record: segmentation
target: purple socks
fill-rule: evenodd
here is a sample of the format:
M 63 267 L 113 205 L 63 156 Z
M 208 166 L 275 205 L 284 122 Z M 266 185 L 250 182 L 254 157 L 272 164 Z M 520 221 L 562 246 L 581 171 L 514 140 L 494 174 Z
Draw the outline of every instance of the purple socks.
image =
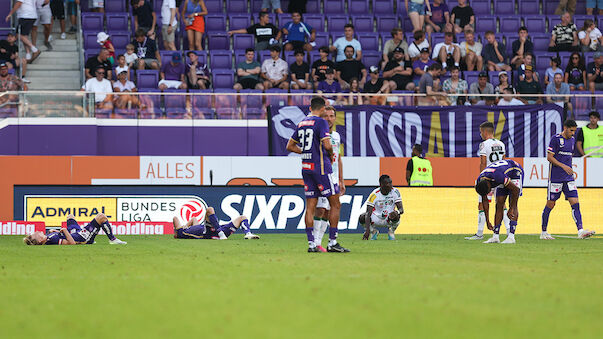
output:
M 314 243 L 314 237 L 313 233 L 314 229 L 313 227 L 306 227 L 305 229 L 307 236 L 308 242 L 312 244 Z
M 107 221 L 105 221 L 101 226 L 103 230 L 106 234 L 110 240 L 114 240 L 117 238 L 113 235 L 111 226 L 109 222 Z
M 509 232 L 512 234 L 514 234 L 516 229 L 517 223 L 517 221 L 514 221 L 512 219 L 509 223 Z
M 572 216 L 576 224 L 578 230 L 580 230 L 583 228 L 582 225 L 582 220 L 579 203 L 575 203 L 577 204 L 571 205 L 572 211 Z
M 542 232 L 546 232 L 547 230 L 550 212 L 551 212 L 551 209 L 546 206 L 545 207 L 542 213 Z
M 494 234 L 499 234 L 500 229 L 501 225 L 502 224 L 497 224 L 499 225 L 495 225 L 493 231 Z
M 329 230 L 329 239 L 331 240 L 335 240 L 337 239 L 338 231 L 337 227 L 330 227 Z
M 241 224 L 243 229 L 245 233 L 249 233 L 250 231 L 250 227 L 248 219 L 244 219 Z
M 209 221 L 213 228 L 217 230 L 218 229 L 220 228 L 219 222 L 217 216 L 214 214 L 212 214 L 208 216 Z

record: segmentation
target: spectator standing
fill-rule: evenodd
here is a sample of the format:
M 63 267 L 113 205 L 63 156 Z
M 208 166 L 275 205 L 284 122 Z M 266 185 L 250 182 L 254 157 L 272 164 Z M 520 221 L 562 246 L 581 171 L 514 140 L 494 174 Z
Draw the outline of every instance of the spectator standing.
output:
M 431 8 L 428 0 L 427 1 L 423 0 L 409 0 L 405 0 L 405 4 L 406 10 L 413 26 L 413 32 L 423 29 L 425 21 L 426 8 L 431 15 Z
M 568 83 L 571 91 L 578 90 L 586 90 L 587 86 L 587 82 L 586 69 L 582 56 L 577 52 L 573 52 L 570 57 L 568 64 L 565 69 L 565 75 L 564 82 Z
M 466 0 L 458 0 L 458 6 L 453 7 L 451 14 L 451 22 L 454 26 L 455 33 L 460 33 L 469 28 L 474 29 L 475 23 L 475 17 L 473 9 L 468 5 Z
M 177 9 L 176 4 L 176 0 L 163 0 L 161 10 L 162 32 L 162 37 L 165 50 L 176 50 L 175 41 L 175 34 L 177 27 L 178 22 L 176 17 Z
M 425 48 L 429 49 L 430 46 L 429 43 L 425 37 L 425 33 L 420 30 L 414 32 L 413 35 L 414 41 L 409 45 L 408 50 L 408 55 L 412 62 L 418 59 L 422 50 Z
M 290 85 L 292 89 L 310 89 L 311 87 L 309 80 L 310 76 L 310 68 L 308 64 L 304 60 L 305 55 L 303 51 L 295 51 L 295 62 L 290 65 L 291 84 Z
M 361 44 L 358 40 L 354 38 L 354 26 L 351 24 L 346 24 L 344 27 L 344 37 L 340 37 L 334 41 L 333 46 L 329 47 L 331 52 L 337 52 L 336 62 L 340 62 L 346 59 L 347 57 L 345 54 L 345 48 L 348 46 L 352 46 L 354 50 L 353 58 L 357 60 L 361 60 L 362 52 Z
M 289 88 L 288 75 L 288 64 L 284 60 L 279 57 L 281 50 L 279 46 L 271 46 L 270 51 L 270 59 L 265 60 L 262 64 L 261 71 L 261 76 L 264 80 L 264 88 L 267 89 L 274 88 L 287 89 Z
M 115 50 L 114 46 L 110 40 L 110 36 L 107 33 L 103 32 L 99 32 L 97 35 L 97 43 L 103 48 L 108 49 L 109 53 L 108 61 L 113 65 L 115 64 Z
M 586 0 L 586 14 L 589 15 L 593 15 L 594 9 L 597 6 L 599 10 L 598 15 L 601 16 L 603 15 L 603 0 Z
M 559 4 L 554 13 L 556 15 L 560 15 L 566 12 L 571 13 L 569 14 L 574 15 L 575 13 L 577 0 L 559 0 Z M 588 6 L 589 1 L 585 1 L 587 2 L 587 7 L 586 5 L 587 9 L 589 5 Z
M 589 89 L 593 94 L 595 90 L 599 91 L 603 90 L 603 52 L 594 52 L 594 61 L 589 63 L 586 68 L 587 72 Z
M 97 55 L 91 57 L 86 61 L 85 66 L 85 75 L 87 80 L 96 76 L 96 70 L 101 67 L 104 71 L 103 75 L 110 80 L 112 77 L 112 68 L 111 64 L 108 60 L 109 56 L 109 52 L 106 48 L 102 48 Z
M 329 48 L 325 46 L 321 46 L 319 50 L 320 59 L 316 60 L 312 63 L 312 71 L 311 76 L 314 83 L 315 90 L 320 82 L 325 80 L 326 76 L 326 72 L 329 68 L 335 70 L 336 65 L 333 61 L 328 59 L 329 53 Z
M 408 44 L 404 37 L 404 31 L 400 28 L 393 28 L 391 32 L 392 39 L 385 42 L 383 49 L 383 54 L 382 59 L 381 68 L 384 68 L 388 61 L 392 59 L 394 49 L 399 47 L 403 49 L 406 56 L 408 55 Z M 373 64 L 369 66 L 374 66 Z
M 156 69 L 159 70 L 161 62 L 160 63 L 161 58 L 157 47 L 155 39 L 152 38 L 146 35 L 145 30 L 140 27 L 135 33 L 135 39 L 130 43 L 134 46 L 138 59 L 138 68 L 136 69 L 142 70 L 146 68 Z
M 513 106 L 524 105 L 524 102 L 512 96 L 515 94 L 515 90 L 511 87 L 509 86 L 504 89 L 502 98 L 499 101 L 497 105 L 500 106 Z
M 439 43 L 434 46 L 433 50 L 432 59 L 433 59 L 441 63 L 443 68 L 446 69 L 452 65 L 459 67 L 461 53 L 459 45 L 453 42 L 454 38 L 454 33 L 450 32 L 445 32 L 444 42 Z
M 270 8 L 276 12 L 278 14 L 282 14 L 283 12 L 282 8 L 281 7 L 281 1 L 279 0 L 263 0 L 262 3 L 262 11 L 265 12 L 270 12 Z
M 426 94 L 426 97 L 418 97 L 418 106 L 425 106 L 434 105 L 438 103 L 442 103 L 447 102 L 446 93 L 442 91 L 439 91 L 439 82 L 435 80 L 438 79 L 442 71 L 442 66 L 436 62 L 429 67 L 427 71 L 422 76 L 419 83 L 419 93 Z
M 71 26 L 69 30 L 69 33 L 76 33 L 77 29 L 76 27 L 77 23 L 77 8 L 80 4 L 80 0 L 67 0 L 67 13 L 70 17 Z
M 173 52 L 170 63 L 166 63 L 161 67 L 160 74 L 160 80 L 158 84 L 158 88 L 162 91 L 169 88 L 178 89 L 186 89 L 187 85 L 185 79 L 185 75 L 186 71 L 185 67 L 182 62 L 182 57 L 180 52 Z
M 363 88 L 363 93 L 380 94 L 386 94 L 390 92 L 389 85 L 388 81 L 379 76 L 379 68 L 376 66 L 370 66 L 369 71 L 369 80 L 365 84 Z M 386 100 L 386 96 L 372 96 L 367 99 L 371 105 L 384 105 Z
M 443 82 L 442 88 L 445 93 L 451 94 L 447 98 L 450 105 L 462 105 L 465 103 L 468 86 L 467 82 L 459 77 L 460 72 L 459 68 L 455 66 L 451 66 L 450 71 L 451 77 L 447 79 Z
M 189 48 L 196 50 L 203 50 L 202 41 L 202 37 L 205 32 L 205 24 L 204 17 L 208 12 L 204 0 L 184 0 L 182 7 L 182 12 L 181 16 L 185 22 L 185 27 L 189 44 Z
M 489 95 L 491 94 L 495 94 L 493 85 L 488 81 L 488 76 L 487 72 L 483 71 L 478 74 L 478 81 L 470 84 L 469 89 L 469 94 L 472 95 L 468 98 L 472 105 L 493 105 L 497 99 L 493 96 L 479 96 L 485 94 Z
M 291 16 L 292 21 L 285 24 L 282 28 L 282 32 L 286 37 L 284 44 L 285 50 L 289 51 L 292 50 L 300 50 L 311 51 L 315 44 L 316 30 L 306 23 L 303 22 L 301 13 L 292 11 Z M 306 38 L 308 38 L 308 42 L 306 42 Z
M 59 21 L 59 23 L 61 31 L 60 38 L 64 40 L 66 37 L 65 13 L 64 0 L 50 0 L 50 6 L 51 12 L 53 19 L 55 19 Z
M 518 92 L 522 94 L 542 94 L 542 90 L 539 82 L 534 80 L 533 75 L 533 68 L 529 65 L 525 65 L 525 76 L 524 80 L 518 82 Z M 521 97 L 520 100 L 527 104 L 542 104 L 543 102 L 542 97 Z
M 17 37 L 13 32 L 9 32 L 5 40 L 0 40 L 0 62 L 4 61 L 7 65 L 9 69 L 17 69 L 21 68 L 21 74 L 23 83 L 24 82 L 28 84 L 29 80 L 25 79 L 27 68 L 27 60 L 24 58 L 19 56 L 18 49 L 16 42 Z
M 484 62 L 486 66 L 489 71 L 496 71 L 498 72 L 502 70 L 509 71 L 511 70 L 511 67 L 505 63 L 506 59 L 506 46 L 501 42 L 499 43 L 496 39 L 495 35 L 492 31 L 488 31 L 484 34 L 488 43 L 484 46 L 482 54 Z
M 404 56 L 404 52 L 402 48 L 396 48 L 394 51 L 393 59 L 387 63 L 383 72 L 383 77 L 389 80 L 390 91 L 397 90 L 407 90 L 411 91 L 415 89 L 415 85 L 412 80 L 413 71 L 411 62 L 409 60 L 405 60 Z
M 533 43 L 528 39 L 528 31 L 526 27 L 523 26 L 518 29 L 518 39 L 512 42 L 512 50 L 513 56 L 510 62 L 514 69 L 515 68 L 524 63 L 524 59 L 525 55 L 529 53 L 533 53 L 534 49 Z
M 17 32 L 20 32 L 17 37 L 22 42 L 25 47 L 26 53 L 25 57 L 28 61 L 36 59 L 41 52 L 35 45 L 35 41 L 31 41 L 28 36 L 31 32 L 34 24 L 37 19 L 36 0 L 15 0 L 13 7 L 4 20 L 8 23 L 13 15 L 16 11 L 18 20 L 18 28 Z
M 426 26 L 425 24 L 426 32 L 429 34 L 436 32 L 452 32 L 454 28 L 450 20 L 450 12 L 448 6 L 441 0 L 433 0 L 433 4 L 431 6 L 431 15 L 426 15 L 425 18 Z
M 92 12 L 97 12 L 104 13 L 104 0 L 90 0 L 90 7 L 89 7 Z
M 600 30 L 596 26 L 593 20 L 589 19 L 584 20 L 584 25 L 582 29 L 578 34 L 578 38 L 580 39 L 580 43 L 582 52 L 597 51 L 597 50 L 601 51 L 603 48 L 602 46 L 603 42 L 603 36 Z
M 569 96 L 570 92 L 569 85 L 563 82 L 563 75 L 560 73 L 555 73 L 553 80 L 547 85 L 546 90 L 546 94 L 549 95 L 546 99 L 547 102 L 556 104 L 562 108 L 564 108 L 566 104 L 571 105 L 569 101 Z M 568 110 L 571 110 L 570 107 L 569 105 Z
M 580 50 L 578 37 L 577 34 L 577 29 L 574 23 L 571 22 L 571 17 L 570 13 L 566 12 L 561 15 L 561 23 L 558 24 L 553 28 L 548 50 L 553 52 L 566 51 L 576 51 Z
M 120 93 L 132 93 L 137 92 L 136 86 L 132 81 L 128 80 L 128 71 L 123 71 L 119 72 L 118 71 L 117 80 L 113 85 L 113 92 Z M 132 94 L 120 94 L 115 96 L 115 108 L 120 109 L 130 108 L 139 106 L 139 101 L 137 96 Z
M 599 125 L 600 115 L 597 111 L 591 111 L 589 114 L 589 123 L 577 131 L 576 142 L 576 147 L 580 155 L 583 156 L 603 158 L 603 127 Z
M 143 29 L 144 33 L 148 36 L 154 38 L 156 23 L 156 15 L 153 10 L 152 6 L 150 5 L 149 1 L 143 0 L 132 0 L 131 4 L 133 8 L 132 15 L 133 13 L 133 20 L 135 33 L 139 29 Z
M 126 52 L 124 55 L 126 63 L 127 64 L 129 68 L 133 69 L 136 63 L 137 66 L 137 62 L 138 56 L 135 52 L 135 48 L 133 44 L 129 43 L 126 47 Z
M 82 91 L 93 92 L 94 94 L 95 107 L 99 109 L 106 109 L 108 110 L 113 108 L 113 95 L 111 94 L 113 91 L 112 86 L 110 81 L 106 79 L 105 69 L 101 68 L 98 68 L 94 71 L 95 77 L 88 79 L 82 88 Z
M 556 57 L 551 57 L 550 66 L 546 71 L 545 73 L 544 84 L 547 85 L 553 81 L 555 74 L 561 74 L 561 77 L 563 81 L 564 72 L 561 70 L 560 65 L 561 67 L 561 62 L 560 58 Z
M 413 73 L 413 81 L 417 87 L 422 76 L 427 70 L 431 65 L 435 63 L 435 61 L 429 58 L 429 49 L 424 47 L 421 51 L 420 57 L 412 63 Z
M 472 71 L 476 70 L 481 71 L 483 68 L 483 57 L 481 56 L 483 47 L 481 43 L 475 40 L 474 30 L 469 29 L 464 31 L 465 41 L 461 42 L 460 47 L 460 54 L 463 62 L 466 66 L 467 71 Z
M 36 4 L 37 18 L 33 25 L 31 33 L 32 43 L 36 44 L 37 38 L 37 29 L 39 25 L 43 26 L 44 44 L 48 51 L 52 51 L 54 49 L 50 43 L 50 38 L 52 18 L 52 13 L 50 7 L 49 0 L 36 0 Z
M 259 76 L 261 72 L 261 68 L 259 62 L 255 60 L 255 53 L 253 48 L 246 48 L 245 60 L 238 63 L 237 66 L 237 71 L 238 81 L 233 88 L 238 91 L 242 89 L 252 89 L 263 90 L 264 87 L 260 81 Z
M 229 35 L 238 34 L 253 34 L 256 40 L 255 51 L 266 50 L 273 44 L 277 44 L 281 37 L 281 33 L 279 29 L 274 25 L 270 21 L 270 15 L 266 12 L 260 12 L 259 17 L 259 22 L 245 29 L 233 30 L 228 32 Z
M 337 78 L 343 90 L 346 90 L 350 88 L 350 82 L 352 78 L 360 79 L 359 82 L 360 82 L 359 86 L 362 87 L 366 81 L 367 73 L 366 68 L 364 64 L 358 60 L 353 58 L 354 54 L 354 47 L 348 45 L 345 49 L 345 59 L 340 62 L 336 64 Z
M 210 74 L 206 64 L 199 61 L 198 54 L 194 51 L 189 51 L 187 55 L 190 62 L 186 64 L 187 84 L 188 88 L 195 89 L 210 89 Z

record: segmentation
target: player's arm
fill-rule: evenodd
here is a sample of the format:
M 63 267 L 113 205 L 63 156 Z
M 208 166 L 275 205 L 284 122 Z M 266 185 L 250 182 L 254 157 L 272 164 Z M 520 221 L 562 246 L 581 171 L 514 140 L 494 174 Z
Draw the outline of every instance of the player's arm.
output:
M 61 245 L 76 245 L 76 243 L 75 241 L 67 229 L 68 228 L 61 228 L 61 233 L 65 236 L 66 240 L 65 238 L 61 243 Z
M 331 159 L 333 155 L 333 149 L 330 137 L 326 137 L 321 140 L 321 142 L 322 144 L 328 154 Z
M 487 157 L 484 155 L 480 155 L 480 173 L 486 168 L 487 162 Z
M 402 201 L 397 201 L 395 204 L 398 211 L 401 216 L 404 212 Z
M 509 201 L 509 208 L 508 215 L 511 220 L 515 220 L 516 222 L 518 215 L 518 210 L 517 205 L 520 193 L 520 188 L 516 186 L 513 182 L 509 180 L 506 186 L 506 187 L 511 193 Z
M 490 221 L 489 214 L 489 203 L 488 196 L 486 195 L 482 195 L 482 205 L 486 221 L 487 227 L 489 230 L 493 230 L 493 227 Z
M 556 159 L 554 157 L 554 153 L 550 151 L 548 151 L 547 158 L 548 161 L 555 166 L 561 167 L 567 174 L 573 175 L 575 173 L 574 172 L 572 168 L 562 163 Z
M 584 138 L 582 129 L 579 129 L 576 133 L 576 148 L 581 156 L 584 156 L 585 154 L 583 147 Z
M 374 210 L 374 206 L 370 205 L 367 204 L 367 208 L 365 214 L 365 221 L 364 225 L 365 229 L 365 234 L 364 232 L 362 240 L 368 240 L 370 235 L 370 228 L 371 216 Z
M 346 190 L 343 173 L 342 157 L 341 153 L 338 158 L 339 178 L 338 177 L 339 181 L 340 191 L 341 195 L 345 194 L 345 190 Z
M 286 149 L 290 152 L 300 154 L 302 153 L 302 149 L 298 146 L 298 142 L 295 140 L 291 138 L 292 139 L 289 139 Z
M 408 160 L 406 170 L 406 180 L 409 186 L 410 186 L 410 179 L 412 175 L 413 169 L 413 167 L 412 158 Z

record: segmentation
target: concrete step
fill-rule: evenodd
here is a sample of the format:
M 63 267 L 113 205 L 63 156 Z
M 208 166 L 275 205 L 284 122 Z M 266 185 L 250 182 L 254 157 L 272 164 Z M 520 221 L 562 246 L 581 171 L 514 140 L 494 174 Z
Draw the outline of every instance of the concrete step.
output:
M 79 90 L 81 86 L 80 85 L 79 78 L 70 78 L 62 79 L 42 77 L 31 78 L 28 76 L 27 78 L 32 82 L 27 85 L 30 90 Z
M 78 57 L 75 53 L 72 57 L 57 58 L 50 56 L 45 55 L 47 52 L 42 52 L 33 62 L 33 64 L 46 65 L 49 67 L 53 67 L 59 65 L 63 65 L 78 64 Z
M 27 65 L 27 67 L 28 71 L 39 70 L 79 70 L 78 64 L 79 63 L 75 62 L 72 64 L 57 64 L 49 66 L 48 64 L 40 64 L 37 60 L 32 64 Z
M 37 77 L 61 79 L 59 78 L 66 78 L 70 79 L 74 78 L 79 79 L 80 73 L 79 69 L 71 70 L 57 70 L 53 69 L 35 70 L 29 70 L 28 68 L 27 74 L 27 78 L 31 80 L 32 79 Z

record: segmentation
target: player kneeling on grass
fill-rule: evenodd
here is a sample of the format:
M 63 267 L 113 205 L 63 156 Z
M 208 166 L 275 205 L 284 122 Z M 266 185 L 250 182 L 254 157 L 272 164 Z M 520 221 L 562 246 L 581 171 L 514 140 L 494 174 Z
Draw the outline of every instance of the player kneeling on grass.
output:
M 363 236 L 363 240 L 368 240 L 370 235 L 370 240 L 376 240 L 379 233 L 378 227 L 388 227 L 388 240 L 395 240 L 395 232 L 400 222 L 400 215 L 404 213 L 400 191 L 394 187 L 391 179 L 388 175 L 382 175 L 379 179 L 380 187 L 376 189 L 370 194 L 367 203 L 367 211 L 359 216 L 359 223 L 365 226 L 365 232 Z
M 73 215 L 67 215 L 67 228 L 62 228 L 59 230 L 52 230 L 46 233 L 39 231 L 27 236 L 23 240 L 26 245 L 68 245 L 93 244 L 96 236 L 102 229 L 109 239 L 109 244 L 128 244 L 118 239 L 113 235 L 111 227 L 107 218 L 104 214 L 100 213 L 89 223 L 83 228 L 79 226 Z
M 501 243 L 515 243 L 514 233 L 516 229 L 518 217 L 518 200 L 522 193 L 523 179 L 524 176 L 523 169 L 518 163 L 512 160 L 502 160 L 493 163 L 488 166 L 481 172 L 476 181 L 475 189 L 478 194 L 482 196 L 482 203 L 488 229 L 494 232 L 493 236 L 483 243 L 500 243 L 499 236 L 500 227 L 502 222 L 505 205 L 508 196 L 510 196 L 509 201 L 509 209 L 507 214 L 510 220 L 509 225 L 508 237 Z M 496 197 L 495 225 L 493 228 L 489 218 L 489 203 L 487 197 L 493 187 L 496 187 L 495 197 Z
M 251 233 L 248 218 L 244 216 L 240 216 L 225 225 L 220 225 L 213 207 L 208 207 L 205 220 L 201 223 L 194 217 L 189 220 L 185 225 L 181 225 L 179 217 L 173 217 L 174 234 L 174 238 L 179 239 L 216 239 L 225 240 L 241 226 L 246 233 L 243 239 L 259 239 L 259 236 Z

